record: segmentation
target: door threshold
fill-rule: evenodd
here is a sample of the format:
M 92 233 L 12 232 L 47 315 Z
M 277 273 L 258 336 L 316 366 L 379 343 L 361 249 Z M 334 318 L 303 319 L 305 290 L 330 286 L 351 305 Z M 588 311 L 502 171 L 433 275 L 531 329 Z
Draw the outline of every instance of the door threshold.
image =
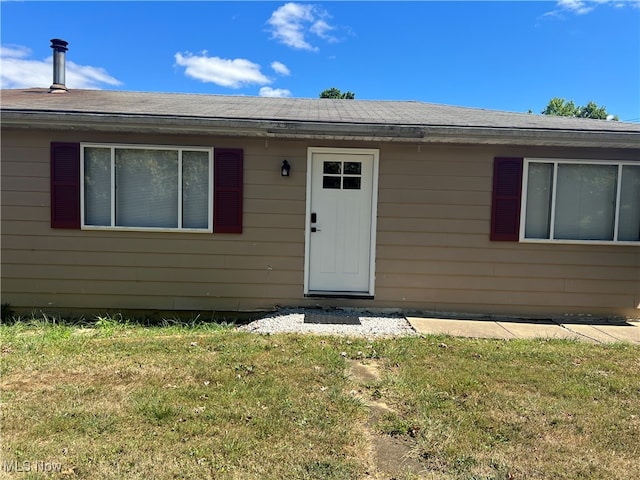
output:
M 329 298 L 352 299 L 358 299 L 373 300 L 374 296 L 368 293 L 354 292 L 345 292 L 323 291 L 315 291 L 304 294 L 305 297 L 316 298 Z

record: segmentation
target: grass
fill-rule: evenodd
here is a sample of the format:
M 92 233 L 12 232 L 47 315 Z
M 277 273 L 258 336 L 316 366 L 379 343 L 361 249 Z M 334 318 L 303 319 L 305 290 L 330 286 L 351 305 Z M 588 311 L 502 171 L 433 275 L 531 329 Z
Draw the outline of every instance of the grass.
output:
M 407 439 L 412 445 L 411 454 L 424 469 L 405 478 L 464 479 L 640 478 L 640 347 L 625 344 L 595 345 L 563 341 L 501 341 L 433 337 L 374 340 L 294 335 L 258 336 L 211 324 L 172 324 L 161 327 L 142 327 L 119 319 L 106 319 L 84 328 L 47 321 L 16 322 L 0 327 L 2 371 L 1 381 L 2 473 L 15 478 L 42 478 L 37 465 L 60 466 L 46 472 L 47 478 L 78 478 L 355 479 L 366 478 L 372 467 L 365 453 L 369 447 L 362 428 L 368 417 L 367 400 L 384 401 L 390 408 L 374 425 L 377 434 Z M 359 382 L 348 375 L 350 359 L 378 365 L 379 377 Z M 26 461 L 31 471 L 15 472 Z
M 444 339 L 440 342 L 423 340 L 417 349 L 415 342 L 403 340 L 388 345 L 382 352 L 389 374 L 379 387 L 401 407 L 400 422 L 391 422 L 391 427 L 413 425 L 418 429 L 416 453 L 424 459 L 432 471 L 441 473 L 445 479 L 452 470 L 455 478 L 640 478 L 640 464 L 637 460 L 640 447 L 640 348 L 624 344 L 601 346 L 563 341 L 494 341 L 463 339 Z

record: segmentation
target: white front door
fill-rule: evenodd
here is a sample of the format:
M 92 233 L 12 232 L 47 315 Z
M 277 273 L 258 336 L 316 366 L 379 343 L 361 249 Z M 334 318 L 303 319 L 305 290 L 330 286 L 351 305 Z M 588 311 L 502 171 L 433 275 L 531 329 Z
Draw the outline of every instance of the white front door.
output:
M 361 149 L 310 148 L 308 155 L 305 273 L 305 294 L 359 295 L 372 296 L 374 284 L 375 246 L 377 187 L 378 150 Z

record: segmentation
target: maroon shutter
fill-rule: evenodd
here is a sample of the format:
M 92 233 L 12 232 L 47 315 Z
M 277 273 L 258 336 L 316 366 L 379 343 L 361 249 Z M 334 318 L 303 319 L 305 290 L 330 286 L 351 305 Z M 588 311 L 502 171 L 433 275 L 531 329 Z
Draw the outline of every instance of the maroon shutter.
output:
M 492 202 L 491 233 L 490 237 L 492 241 L 518 241 L 519 239 L 523 160 L 522 158 L 509 158 L 499 157 L 494 159 L 493 193 Z
M 51 201 L 51 228 L 80 229 L 80 143 L 61 143 L 51 142 L 51 168 L 50 179 Z
M 242 208 L 243 186 L 243 149 L 216 148 L 214 158 L 214 233 L 242 233 Z

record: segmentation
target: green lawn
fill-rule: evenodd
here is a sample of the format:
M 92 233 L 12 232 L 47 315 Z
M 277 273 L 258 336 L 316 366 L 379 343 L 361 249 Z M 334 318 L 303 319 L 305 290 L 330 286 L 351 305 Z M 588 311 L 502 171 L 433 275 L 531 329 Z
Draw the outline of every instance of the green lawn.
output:
M 414 465 L 397 478 L 470 479 L 570 479 L 640 479 L 640 347 L 625 344 L 599 345 L 561 341 L 503 341 L 432 337 L 372 340 L 296 335 L 259 336 L 209 324 L 167 327 L 143 327 L 106 321 L 85 329 L 41 323 L 19 323 L 0 327 L 2 343 L 2 456 L 2 477 L 12 478 L 155 479 L 191 478 L 240 479 L 354 479 L 385 478 L 374 462 L 372 437 L 388 437 L 402 442 Z M 356 363 L 378 371 L 375 376 L 363 378 L 349 374 Z M 371 404 L 378 402 L 389 407 L 371 422 Z

